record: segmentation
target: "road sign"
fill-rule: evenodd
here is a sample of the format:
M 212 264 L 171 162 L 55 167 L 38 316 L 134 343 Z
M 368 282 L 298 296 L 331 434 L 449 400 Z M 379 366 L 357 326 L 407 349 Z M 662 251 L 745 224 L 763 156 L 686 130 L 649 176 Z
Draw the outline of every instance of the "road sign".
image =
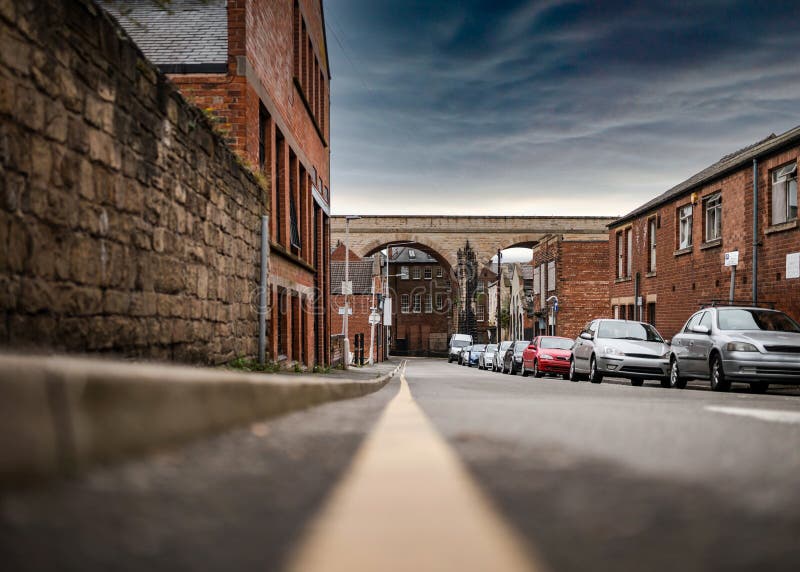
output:
M 377 324 L 380 322 L 380 318 L 381 318 L 380 314 L 376 312 L 373 312 L 369 317 L 369 323 L 372 324 Z
M 724 266 L 737 266 L 739 258 L 739 251 L 733 251 L 731 252 L 726 252 L 724 256 Z
M 791 253 L 786 255 L 786 270 L 785 277 L 788 279 L 796 278 L 800 278 L 800 252 L 796 253 Z

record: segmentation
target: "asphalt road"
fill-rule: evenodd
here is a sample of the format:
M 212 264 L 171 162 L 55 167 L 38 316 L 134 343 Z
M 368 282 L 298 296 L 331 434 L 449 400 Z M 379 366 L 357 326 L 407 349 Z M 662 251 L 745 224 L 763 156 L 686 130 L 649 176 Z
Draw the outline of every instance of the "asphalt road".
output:
M 793 388 L 775 394 L 712 393 L 699 383 L 686 390 L 663 389 L 652 383 L 638 389 L 622 381 L 608 380 L 601 385 L 491 373 L 434 360 L 409 360 L 405 376 L 412 397 L 503 520 L 539 558 L 544 567 L 553 571 L 592 570 L 800 570 L 800 393 Z M 98 470 L 79 478 L 0 495 L 0 560 L 5 570 L 280 570 L 336 487 L 347 476 L 354 458 L 399 390 L 401 380 L 395 379 L 384 390 L 360 399 L 333 403 L 259 424 L 140 461 Z M 386 494 L 420 485 L 385 479 Z

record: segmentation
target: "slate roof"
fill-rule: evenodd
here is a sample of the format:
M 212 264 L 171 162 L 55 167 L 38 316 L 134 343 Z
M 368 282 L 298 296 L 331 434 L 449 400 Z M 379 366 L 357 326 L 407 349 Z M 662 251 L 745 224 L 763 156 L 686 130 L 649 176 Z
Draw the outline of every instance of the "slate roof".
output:
M 401 247 L 391 247 L 391 258 L 390 263 L 395 263 L 412 264 L 416 263 L 433 264 L 438 264 L 438 261 L 432 256 L 426 252 L 417 248 Z M 414 254 L 413 258 L 411 254 L 412 250 Z
M 787 145 L 800 141 L 800 125 L 779 135 L 771 134 L 764 139 L 728 155 L 653 199 L 608 225 L 610 229 L 648 212 L 661 205 L 717 178 L 721 177 L 741 168 L 746 165 L 751 165 L 753 160 L 765 154 L 779 149 Z
M 114 0 L 100 4 L 114 16 L 151 62 L 157 65 L 165 73 L 223 73 L 227 72 L 228 46 L 228 28 L 226 0 L 171 0 L 165 8 L 159 8 L 150 0 Z
M 353 295 L 367 295 L 372 293 L 371 289 L 374 264 L 374 259 L 371 257 L 349 262 L 349 277 L 353 284 Z M 345 261 L 331 261 L 331 291 L 332 295 L 342 295 L 341 283 L 345 278 Z

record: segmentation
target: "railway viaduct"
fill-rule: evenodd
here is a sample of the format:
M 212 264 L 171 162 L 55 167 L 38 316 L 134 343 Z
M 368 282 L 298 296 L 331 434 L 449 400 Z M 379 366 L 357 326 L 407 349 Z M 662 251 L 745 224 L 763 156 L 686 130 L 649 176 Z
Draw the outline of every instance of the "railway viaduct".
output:
M 479 264 L 487 264 L 499 249 L 514 247 L 532 247 L 547 235 L 562 234 L 574 240 L 607 237 L 608 233 L 606 226 L 618 217 L 499 216 L 364 216 L 350 221 L 349 238 L 351 250 L 360 256 L 368 256 L 393 244 L 415 244 L 452 268 L 457 267 L 457 253 L 468 241 L 475 253 Z M 345 242 L 345 216 L 332 216 L 331 221 L 331 243 Z

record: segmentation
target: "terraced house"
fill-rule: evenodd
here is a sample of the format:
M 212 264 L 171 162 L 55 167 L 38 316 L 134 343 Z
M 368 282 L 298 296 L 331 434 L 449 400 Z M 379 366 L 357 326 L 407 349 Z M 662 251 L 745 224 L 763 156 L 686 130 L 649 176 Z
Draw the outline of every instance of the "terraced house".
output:
M 171 0 L 167 11 L 149 2 L 127 0 L 107 5 L 148 57 L 177 84 L 185 97 L 209 113 L 243 161 L 266 178 L 270 187 L 270 353 L 275 360 L 310 365 L 329 361 L 330 325 L 327 306 L 330 294 L 329 184 L 330 180 L 329 67 L 322 0 Z
M 798 201 L 797 172 L 800 153 L 800 126 L 779 135 L 774 135 L 729 155 L 609 225 L 610 303 L 614 317 L 645 320 L 655 324 L 664 335 L 671 337 L 682 327 L 687 317 L 701 305 L 715 300 L 726 301 L 730 298 L 732 278 L 734 299 L 745 303 L 770 302 L 800 320 L 800 229 L 798 225 Z M 725 266 L 727 252 L 729 264 L 732 258 L 739 258 L 734 278 L 731 266 Z

